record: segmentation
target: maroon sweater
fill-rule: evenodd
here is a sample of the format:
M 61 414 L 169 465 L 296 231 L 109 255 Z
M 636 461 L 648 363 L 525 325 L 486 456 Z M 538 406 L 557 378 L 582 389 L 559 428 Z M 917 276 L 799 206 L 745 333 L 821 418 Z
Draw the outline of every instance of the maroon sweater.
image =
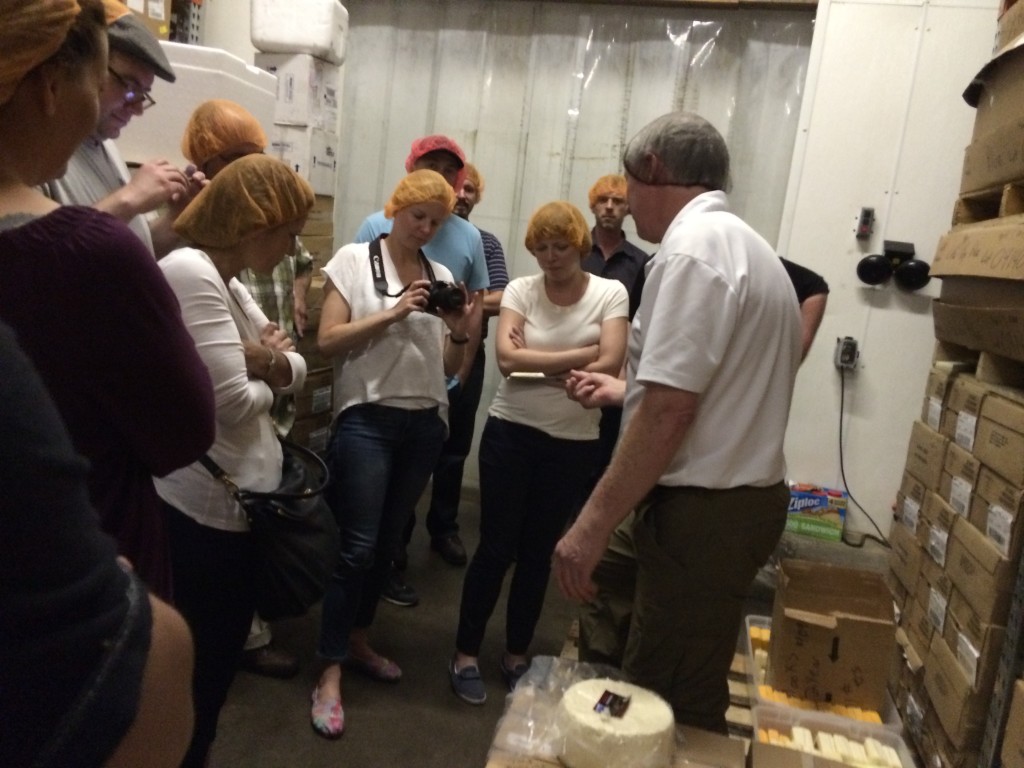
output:
M 117 541 L 119 549 L 156 594 L 169 597 L 170 580 L 167 538 L 152 478 L 190 464 L 207 451 L 214 438 L 214 401 L 210 377 L 181 318 L 179 304 L 151 255 L 124 223 L 90 208 L 68 206 L 12 229 L 0 231 L 0 317 L 15 330 L 20 344 L 40 372 L 71 435 L 76 450 L 91 462 L 88 483 L 91 502 L 100 515 L 102 528 Z

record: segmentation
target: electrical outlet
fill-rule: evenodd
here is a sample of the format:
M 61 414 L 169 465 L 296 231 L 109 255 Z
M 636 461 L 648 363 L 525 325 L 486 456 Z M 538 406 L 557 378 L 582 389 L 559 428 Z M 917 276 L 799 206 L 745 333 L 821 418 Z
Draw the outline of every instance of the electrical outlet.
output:
M 857 361 L 859 357 L 858 343 L 853 337 L 848 336 L 841 338 L 837 338 L 836 348 L 834 354 L 834 363 L 836 368 L 840 370 L 846 369 L 853 370 L 856 368 Z

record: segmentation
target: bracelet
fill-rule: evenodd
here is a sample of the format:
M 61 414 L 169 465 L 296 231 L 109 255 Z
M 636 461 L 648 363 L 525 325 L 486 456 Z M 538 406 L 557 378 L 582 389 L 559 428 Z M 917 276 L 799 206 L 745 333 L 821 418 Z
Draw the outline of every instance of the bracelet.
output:
M 449 337 L 450 342 L 454 344 L 459 345 L 467 344 L 469 340 L 469 335 L 461 339 L 456 339 L 454 336 L 450 334 Z
M 276 361 L 276 354 L 273 348 L 267 346 L 267 348 L 270 353 L 270 359 L 268 363 L 267 372 L 268 377 L 271 373 L 273 368 Z

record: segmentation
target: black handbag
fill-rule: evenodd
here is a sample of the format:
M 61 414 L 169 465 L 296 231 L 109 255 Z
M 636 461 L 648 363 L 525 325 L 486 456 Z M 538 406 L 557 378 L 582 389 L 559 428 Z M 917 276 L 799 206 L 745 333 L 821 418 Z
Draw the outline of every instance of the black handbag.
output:
M 199 460 L 210 473 L 223 483 L 245 511 L 257 554 L 258 564 L 253 580 L 257 611 L 262 618 L 269 620 L 300 616 L 322 598 L 338 560 L 341 534 L 323 493 L 329 481 L 329 469 L 315 452 L 281 438 L 283 458 L 281 483 L 277 491 L 258 492 L 239 489 L 227 474 L 206 454 Z

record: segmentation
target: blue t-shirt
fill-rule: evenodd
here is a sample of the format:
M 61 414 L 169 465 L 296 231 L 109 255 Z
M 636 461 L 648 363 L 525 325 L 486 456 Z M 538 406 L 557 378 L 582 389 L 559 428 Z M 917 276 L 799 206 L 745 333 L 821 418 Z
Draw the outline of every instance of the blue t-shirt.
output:
M 424 254 L 430 259 L 444 265 L 450 270 L 456 282 L 464 282 L 468 291 L 486 290 L 490 284 L 480 231 L 473 225 L 456 215 L 449 215 L 429 243 L 423 247 Z M 369 242 L 383 234 L 390 233 L 393 221 L 385 217 L 383 211 L 379 211 L 365 218 L 355 235 L 354 242 Z

